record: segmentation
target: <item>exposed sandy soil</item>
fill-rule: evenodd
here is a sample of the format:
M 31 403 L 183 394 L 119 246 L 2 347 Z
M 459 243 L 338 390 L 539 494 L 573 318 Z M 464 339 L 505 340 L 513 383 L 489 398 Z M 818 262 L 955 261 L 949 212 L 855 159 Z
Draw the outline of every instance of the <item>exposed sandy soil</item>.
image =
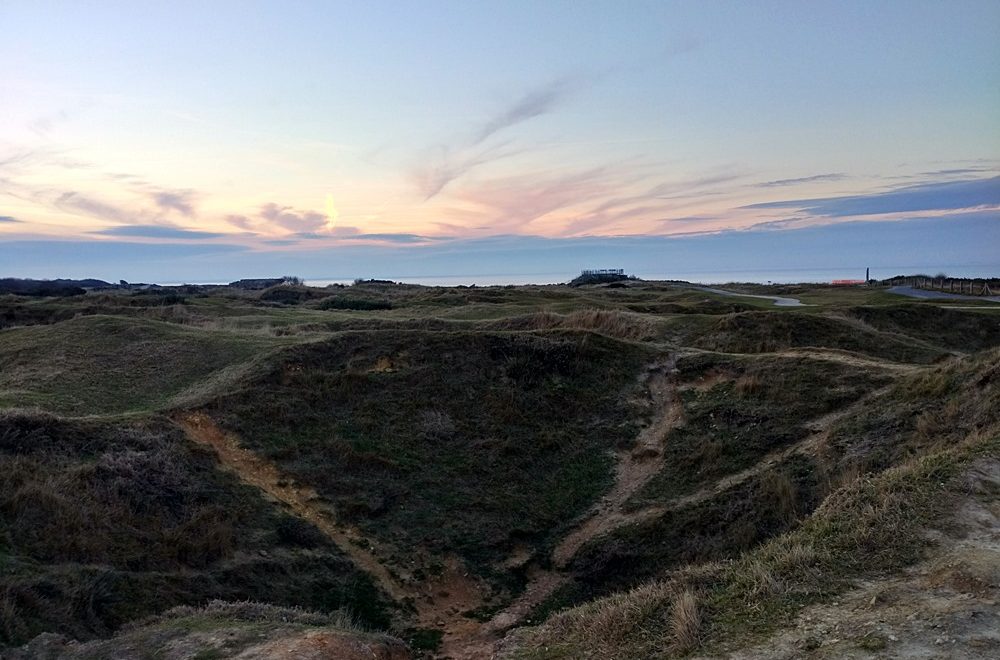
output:
M 338 523 L 334 512 L 312 489 L 296 484 L 272 463 L 241 446 L 238 437 L 221 429 L 207 415 L 197 412 L 180 414 L 175 418 L 191 440 L 212 448 L 225 468 L 231 470 L 243 481 L 258 488 L 271 497 L 287 506 L 291 513 L 312 523 L 338 546 L 360 568 L 372 576 L 383 590 L 397 602 L 411 601 L 416 611 L 414 626 L 441 629 L 444 633 L 441 649 L 441 655 L 458 660 L 489 657 L 492 639 L 479 622 L 465 617 L 463 613 L 483 605 L 489 588 L 469 574 L 456 557 L 443 557 L 444 571 L 421 580 L 397 579 L 382 558 L 388 553 L 380 552 L 375 543 L 355 528 Z
M 683 422 L 683 409 L 677 394 L 673 376 L 676 359 L 672 358 L 666 362 L 650 366 L 645 374 L 645 383 L 650 399 L 652 417 L 649 425 L 641 431 L 634 446 L 617 452 L 614 485 L 588 513 L 580 524 L 557 545 L 552 554 L 553 563 L 559 568 L 565 567 L 580 548 L 591 539 L 604 535 L 631 520 L 630 516 L 624 515 L 622 509 L 626 501 L 663 468 L 663 447 L 669 432 Z
M 969 476 L 969 497 L 945 528 L 928 532 L 928 537 L 935 545 L 929 557 L 898 576 L 863 583 L 831 603 L 807 607 L 793 623 L 761 644 L 726 655 L 734 660 L 765 658 L 944 658 L 967 659 L 1000 658 L 1000 473 L 1000 459 L 980 462 Z
M 370 541 L 364 538 L 358 530 L 337 523 L 334 513 L 323 502 L 313 489 L 296 484 L 273 464 L 241 446 L 236 436 L 221 429 L 206 414 L 194 412 L 179 415 L 176 419 L 191 440 L 212 448 L 223 466 L 238 475 L 241 480 L 260 489 L 272 498 L 286 505 L 293 514 L 312 523 L 348 555 L 355 564 L 375 578 L 381 588 L 395 599 L 401 599 L 411 594 L 400 586 L 376 555 Z
M 676 356 L 671 356 L 668 360 L 650 365 L 642 376 L 651 417 L 648 425 L 642 429 L 632 447 L 616 451 L 615 480 L 611 489 L 582 517 L 578 523 L 552 551 L 551 562 L 556 570 L 545 570 L 532 563 L 528 572 L 528 582 L 523 592 L 510 604 L 487 623 L 486 628 L 495 633 L 500 633 L 524 621 L 528 614 L 561 586 L 569 581 L 569 575 L 561 572 L 581 547 L 591 540 L 607 534 L 624 525 L 632 524 L 649 514 L 645 512 L 626 513 L 622 510 L 626 502 L 663 468 L 663 448 L 670 431 L 683 423 L 683 410 L 677 394 L 675 375 Z M 517 560 L 525 563 L 523 556 L 517 556 Z M 513 556 L 507 563 L 515 561 Z
M 556 546 L 551 559 L 558 570 L 545 570 L 532 563 L 534 559 L 528 549 L 520 548 L 503 564 L 507 569 L 528 565 L 528 585 L 517 598 L 485 624 L 463 614 L 488 603 L 489 587 L 469 574 L 456 557 L 444 558 L 444 572 L 421 580 L 401 579 L 399 567 L 389 567 L 382 558 L 389 555 L 357 529 L 338 522 L 334 512 L 312 489 L 297 484 L 272 463 L 240 445 L 239 438 L 221 428 L 203 412 L 181 413 L 174 418 L 192 441 L 213 448 L 222 465 L 285 506 L 294 514 L 312 523 L 346 553 L 358 567 L 371 575 L 385 592 L 397 602 L 412 602 L 417 614 L 412 625 L 444 631 L 439 657 L 468 660 L 492 657 L 494 645 L 504 631 L 517 624 L 569 578 L 560 571 L 586 542 L 640 519 L 649 512 L 623 513 L 623 504 L 662 468 L 664 443 L 669 432 L 684 421 L 673 377 L 675 357 L 650 366 L 643 375 L 652 419 L 640 433 L 633 447 L 616 451 L 615 485 L 582 519 L 579 525 Z
M 271 463 L 241 446 L 238 437 L 221 429 L 205 413 L 189 412 L 175 417 L 190 439 L 213 448 L 223 466 L 290 509 L 291 513 L 309 521 L 336 543 L 361 569 L 369 573 L 389 596 L 398 602 L 411 602 L 416 612 L 410 624 L 444 631 L 439 657 L 466 660 L 492 657 L 495 645 L 505 631 L 525 621 L 530 612 L 570 579 L 564 569 L 583 545 L 622 526 L 661 516 L 667 509 L 687 507 L 757 475 L 793 453 L 818 450 L 827 437 L 831 424 L 854 411 L 878 391 L 850 406 L 811 422 L 812 433 L 801 442 L 768 455 L 749 469 L 727 476 L 709 487 L 669 503 L 632 512 L 624 511 L 626 502 L 662 469 L 664 444 L 672 430 L 684 423 L 675 374 L 676 355 L 648 367 L 642 377 L 651 416 L 632 447 L 616 451 L 614 485 L 555 547 L 551 557 L 551 569 L 545 569 L 527 547 L 517 548 L 500 567 L 508 570 L 526 567 L 528 582 L 523 592 L 485 624 L 463 614 L 489 603 L 489 587 L 469 574 L 456 557 L 443 558 L 445 569 L 438 575 L 416 581 L 399 567 L 386 565 L 384 558 L 390 556 L 357 529 L 338 523 L 334 512 L 312 489 L 296 484 Z M 805 350 L 780 353 L 787 357 L 805 357 L 841 362 L 858 366 L 908 370 L 914 368 L 833 352 Z
M 296 625 L 259 627 L 243 623 L 221 624 L 209 630 L 176 629 L 169 626 L 123 633 L 111 639 L 80 643 L 52 633 L 42 634 L 20 649 L 0 654 L 2 660 L 90 660 L 146 658 L 155 657 L 164 660 L 190 660 L 194 658 L 237 658 L 241 660 L 409 660 L 413 657 L 401 642 L 389 638 L 322 627 L 305 630 Z
M 375 644 L 356 637 L 345 635 L 338 635 L 323 631 L 310 631 L 300 635 L 270 640 L 264 643 L 246 649 L 233 658 L 237 660 L 270 660 L 274 659 L 293 660 L 407 660 L 412 657 L 405 647 L 381 643 Z

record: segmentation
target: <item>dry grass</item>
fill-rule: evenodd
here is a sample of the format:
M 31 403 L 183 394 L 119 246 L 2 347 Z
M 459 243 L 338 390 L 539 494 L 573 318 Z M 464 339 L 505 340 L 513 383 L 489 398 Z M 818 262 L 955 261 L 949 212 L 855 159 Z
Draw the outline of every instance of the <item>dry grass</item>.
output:
M 201 607 L 185 606 L 178 606 L 161 613 L 127 624 L 123 629 L 128 630 L 159 624 L 190 617 L 202 619 L 218 619 L 247 622 L 276 622 L 316 626 L 331 626 L 350 631 L 361 631 L 365 629 L 350 614 L 341 610 L 324 614 L 297 607 L 284 607 L 253 601 L 241 601 L 231 602 L 215 599 Z
M 490 324 L 498 329 L 527 330 L 567 329 L 593 331 L 618 339 L 641 341 L 653 339 L 657 336 L 657 326 L 648 316 L 615 310 L 585 309 L 563 315 L 550 312 L 540 312 L 524 316 L 505 319 Z
M 670 628 L 674 637 L 677 650 L 682 653 L 692 650 L 698 646 L 701 627 L 701 617 L 696 596 L 691 590 L 684 590 L 674 600 L 670 615 Z
M 674 592 L 673 586 L 661 583 L 652 583 L 638 587 L 630 592 L 610 596 L 558 614 L 551 618 L 548 623 L 560 638 L 570 638 L 579 641 L 579 647 L 588 649 L 596 657 L 614 658 L 627 656 L 620 652 L 629 646 L 628 642 L 636 637 L 646 620 L 665 610 L 666 606 Z
M 815 513 L 794 531 L 767 542 L 735 560 L 690 566 L 675 572 L 663 580 L 555 614 L 540 628 L 523 630 L 514 637 L 519 646 L 511 658 L 575 658 L 591 652 L 593 658 L 672 657 L 699 646 L 709 651 L 723 643 L 769 632 L 793 615 L 803 604 L 820 600 L 852 585 L 859 577 L 896 570 L 918 559 L 924 545 L 922 529 L 945 513 L 953 496 L 967 488 L 963 473 L 981 455 L 995 455 L 1000 439 L 995 430 L 990 433 L 975 432 L 948 450 L 917 458 L 876 475 L 863 476 L 830 495 Z
M 771 504 L 782 520 L 788 523 L 794 522 L 798 517 L 799 496 L 797 487 L 793 480 L 785 473 L 778 471 L 768 471 L 762 477 L 761 486 L 765 501 Z
M 738 393 L 743 396 L 755 396 L 763 394 L 767 389 L 765 383 L 759 374 L 755 373 L 747 373 L 740 377 L 735 384 L 735 388 Z

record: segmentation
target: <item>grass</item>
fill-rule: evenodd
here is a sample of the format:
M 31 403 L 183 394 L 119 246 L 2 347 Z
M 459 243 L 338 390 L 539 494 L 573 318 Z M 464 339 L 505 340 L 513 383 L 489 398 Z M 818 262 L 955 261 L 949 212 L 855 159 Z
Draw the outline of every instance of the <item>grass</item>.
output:
M 995 350 L 936 368 L 933 377 L 923 374 L 908 376 L 872 403 L 869 411 L 832 428 L 828 455 L 816 455 L 827 465 L 815 465 L 812 489 L 819 507 L 799 511 L 786 532 L 753 540 L 742 551 L 733 543 L 719 556 L 684 557 L 677 562 L 678 548 L 696 544 L 709 519 L 723 515 L 719 529 L 732 529 L 750 520 L 759 530 L 761 510 L 778 511 L 793 495 L 784 479 L 761 476 L 756 493 L 751 485 L 724 493 L 715 500 L 615 534 L 613 539 L 591 545 L 576 562 L 579 583 L 594 583 L 595 574 L 607 584 L 629 586 L 621 574 L 643 575 L 632 589 L 553 614 L 541 627 L 520 631 L 511 657 L 536 658 L 578 657 L 583 649 L 599 657 L 663 657 L 680 655 L 694 647 L 673 616 L 679 596 L 689 591 L 699 605 L 698 650 L 709 653 L 740 648 L 782 626 L 803 607 L 850 588 L 858 578 L 869 579 L 896 571 L 924 556 L 926 526 L 945 523 L 948 513 L 967 492 L 965 470 L 979 460 L 994 459 L 1000 449 L 1000 411 L 997 388 L 991 386 L 999 374 L 1000 354 Z M 860 428 L 882 435 L 887 450 L 840 486 L 823 486 L 822 473 L 856 465 L 857 454 L 871 455 L 874 442 Z M 934 385 L 931 399 L 920 399 L 912 385 L 927 380 L 947 382 L 945 387 Z M 928 411 L 923 423 L 912 419 L 910 404 L 916 399 Z M 725 514 L 733 505 L 749 507 L 734 518 Z M 798 500 L 806 492 L 797 478 L 792 478 Z M 659 581 L 650 566 L 665 568 Z M 624 563 L 614 555 L 634 557 L 632 563 Z
M 404 647 L 400 641 L 386 635 L 370 632 L 342 612 L 324 614 L 295 607 L 282 607 L 251 601 L 230 602 L 215 600 L 199 607 L 179 606 L 157 615 L 144 618 L 125 626 L 112 637 L 84 644 L 75 644 L 68 649 L 57 640 L 39 639 L 32 643 L 27 657 L 54 657 L 70 649 L 73 657 L 83 660 L 116 657 L 126 657 L 146 660 L 179 656 L 204 660 L 237 656 L 242 652 L 255 655 L 262 654 L 260 645 L 278 639 L 283 651 L 288 651 L 298 637 L 313 635 L 308 644 L 331 652 L 336 650 L 357 652 L 368 646 L 372 655 L 391 650 L 402 651 Z
M 813 312 L 768 312 L 761 311 L 726 315 L 705 326 L 694 328 L 681 337 L 682 344 L 714 351 L 733 353 L 761 353 L 800 348 L 826 348 L 853 352 L 876 358 L 899 362 L 930 363 L 943 358 L 947 353 L 943 347 L 932 345 L 918 338 L 881 332 L 834 316 L 827 316 Z
M 304 484 L 311 485 L 336 506 L 339 515 L 400 548 L 418 545 L 437 553 L 456 552 L 484 573 L 519 543 L 538 545 L 587 507 L 610 482 L 610 450 L 636 433 L 626 395 L 635 387 L 640 365 L 652 357 L 643 347 L 594 334 L 562 330 L 538 333 L 448 333 L 416 332 L 344 333 L 331 339 L 287 350 L 271 370 L 208 406 L 210 413 Z
M 807 425 L 811 420 L 846 406 L 890 381 L 886 374 L 842 364 L 802 358 L 732 358 L 707 354 L 695 354 L 678 360 L 679 379 L 692 385 L 713 378 L 719 381 L 710 388 L 691 387 L 681 392 L 685 415 L 684 425 L 672 432 L 665 446 L 665 467 L 631 502 L 632 509 L 667 501 L 713 483 L 722 477 L 753 465 L 766 454 L 800 441 L 811 433 Z
M 215 458 L 188 443 L 163 414 L 200 409 L 334 507 L 339 517 L 378 541 L 380 556 L 400 575 L 431 573 L 452 553 L 491 583 L 501 603 L 524 586 L 526 569 L 501 569 L 502 560 L 527 550 L 544 569 L 546 553 L 612 484 L 614 451 L 630 447 L 643 421 L 642 367 L 674 354 L 685 422 L 667 438 L 663 470 L 629 501 L 630 510 L 666 505 L 665 512 L 585 544 L 567 569 L 571 580 L 530 614 L 543 627 L 521 633 L 528 657 L 578 657 L 584 649 L 603 657 L 652 657 L 715 649 L 771 630 L 806 604 L 846 588 L 852 578 L 895 569 L 920 556 L 922 527 L 946 510 L 963 464 L 996 448 L 1000 330 L 994 315 L 921 303 L 903 304 L 883 291 L 813 288 L 767 292 L 801 297 L 816 307 L 785 310 L 658 283 L 631 283 L 625 288 L 543 286 L 438 288 L 366 282 L 350 287 L 285 287 L 267 293 L 195 288 L 148 294 L 117 292 L 54 300 L 0 296 L 0 422 L 0 645 L 20 644 L 42 631 L 149 646 L 197 631 L 237 630 L 237 636 L 277 635 L 282 626 L 352 627 L 343 621 L 307 621 L 266 607 L 298 605 L 320 612 L 348 611 L 363 627 L 386 628 L 393 612 L 383 596 L 319 531 L 217 469 Z M 864 399 L 809 452 L 775 455 L 814 433 L 809 423 Z M 440 630 L 418 630 L 405 620 L 396 631 L 418 650 L 440 645 Z M 121 626 L 175 606 L 192 607 L 141 625 L 152 637 Z M 198 608 L 218 599 L 267 603 L 256 605 Z M 191 651 L 210 658 L 231 650 L 206 646 Z M 818 350 L 853 363 L 809 357 Z M 701 492 L 683 506 L 670 503 Z
M 232 366 L 245 363 L 282 344 L 280 340 L 260 336 L 203 330 L 157 321 L 101 316 L 85 316 L 50 325 L 38 325 L 0 331 L 0 406 L 36 407 L 67 415 L 119 414 L 161 409 L 193 387 Z
M 0 417 L 0 544 L 7 558 L 0 582 L 0 643 L 22 643 L 41 631 L 57 631 L 83 638 L 106 634 L 123 623 L 171 605 L 200 603 L 212 597 L 265 600 L 279 604 L 299 604 L 323 610 L 348 608 L 371 625 L 388 624 L 384 601 L 367 577 L 355 569 L 323 536 L 300 529 L 305 523 L 292 519 L 214 467 L 212 458 L 191 448 L 170 425 L 121 426 L 105 423 L 69 421 L 39 415 L 5 414 Z
M 554 615 L 541 627 L 520 631 L 509 657 L 550 659 L 580 657 L 584 651 L 600 658 L 669 657 L 683 654 L 698 644 L 705 653 L 745 647 L 749 640 L 773 632 L 807 604 L 820 601 L 851 587 L 855 580 L 898 570 L 921 557 L 925 544 L 921 532 L 928 525 L 940 520 L 964 488 L 963 469 L 980 457 L 995 455 L 1000 448 L 1000 437 L 976 435 L 957 447 L 914 460 L 873 477 L 863 478 L 833 493 L 802 526 L 728 562 L 698 565 L 675 572 L 670 577 Z M 675 614 L 686 592 L 699 604 L 697 643 L 693 643 L 692 626 L 674 619 L 694 620 L 689 614 Z

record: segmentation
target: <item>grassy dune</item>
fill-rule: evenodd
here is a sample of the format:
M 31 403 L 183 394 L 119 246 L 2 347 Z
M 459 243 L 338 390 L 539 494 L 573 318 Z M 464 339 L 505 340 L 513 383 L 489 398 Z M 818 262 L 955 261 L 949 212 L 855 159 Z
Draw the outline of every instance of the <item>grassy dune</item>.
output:
M 262 292 L 185 288 L 163 292 L 90 294 L 66 299 L 0 299 L 0 645 L 14 648 L 47 631 L 86 641 L 77 657 L 158 644 L 201 644 L 207 658 L 237 653 L 210 640 L 232 633 L 248 649 L 258 638 L 296 645 L 315 633 L 332 645 L 348 639 L 395 653 L 480 657 L 499 642 L 511 657 L 651 657 L 736 648 L 779 627 L 804 605 L 841 593 L 854 580 L 897 570 L 922 556 L 922 530 L 955 505 L 966 465 L 997 451 L 1000 316 L 928 302 L 906 303 L 880 290 L 811 287 L 747 292 L 802 296 L 812 307 L 774 308 L 765 301 L 725 297 L 662 283 L 634 283 L 626 287 L 433 287 L 364 283 L 350 287 L 282 287 Z M 192 417 L 209 421 L 268 478 L 235 472 L 176 424 Z M 345 618 L 403 639 L 409 646 L 344 625 Z M 190 607 L 134 628 L 127 624 L 178 606 Z M 555 551 L 576 532 L 571 552 L 555 562 Z M 303 607 L 320 614 L 284 614 L 270 607 Z M 254 603 L 196 609 L 216 599 Z
M 77 416 L 142 412 L 164 408 L 177 398 L 231 369 L 246 365 L 259 356 L 280 346 L 283 342 L 274 338 L 227 331 L 211 331 L 160 321 L 99 315 L 79 317 L 53 324 L 13 328 L 0 331 L 0 406 L 36 407 L 57 413 Z

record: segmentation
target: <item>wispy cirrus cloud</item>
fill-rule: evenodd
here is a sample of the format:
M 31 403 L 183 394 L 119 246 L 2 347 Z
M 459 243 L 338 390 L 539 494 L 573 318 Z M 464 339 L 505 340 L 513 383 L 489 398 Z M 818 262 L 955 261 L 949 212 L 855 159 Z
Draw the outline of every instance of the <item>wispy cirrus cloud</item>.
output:
M 563 78 L 549 83 L 529 91 L 505 108 L 486 121 L 476 133 L 472 145 L 478 144 L 501 131 L 550 112 L 568 98 L 578 84 L 569 78 Z
M 127 223 L 134 220 L 137 214 L 113 203 L 103 201 L 87 194 L 76 191 L 69 191 L 58 194 L 53 201 L 55 207 L 67 212 L 101 219 L 118 223 Z
M 508 143 L 482 149 L 453 151 L 453 148 L 443 145 L 427 151 L 422 157 L 420 163 L 411 170 L 411 177 L 424 200 L 428 201 L 436 196 L 447 186 L 454 181 L 464 176 L 477 167 L 503 159 L 517 154 L 517 151 L 507 149 Z
M 453 198 L 460 203 L 460 207 L 443 211 L 450 224 L 469 227 L 469 220 L 489 223 L 480 226 L 479 230 L 500 233 L 534 232 L 538 230 L 533 224 L 547 215 L 568 211 L 575 208 L 583 212 L 585 205 L 612 194 L 621 183 L 622 172 L 609 167 L 600 167 L 576 172 L 539 174 L 528 176 L 505 177 L 462 187 L 454 192 Z
M 4 215 L 0 217 L 0 223 L 20 223 L 21 221 L 16 218 L 9 216 Z
M 407 233 L 359 233 L 359 234 L 343 236 L 342 239 L 356 241 L 369 241 L 405 244 L 425 243 L 426 242 L 448 240 L 448 237 L 430 237 L 417 234 Z
M 827 173 L 803 177 L 775 180 L 753 184 L 757 187 L 765 188 L 791 186 L 802 184 L 822 182 L 840 181 L 849 178 L 845 173 Z
M 449 143 L 440 144 L 423 151 L 409 173 L 424 201 L 428 201 L 438 195 L 451 183 L 463 177 L 473 170 L 485 165 L 518 154 L 520 150 L 510 149 L 510 141 L 485 148 L 481 146 L 486 141 L 518 125 L 551 112 L 566 101 L 584 83 L 584 79 L 564 77 L 530 90 L 489 117 L 471 132 L 471 137 Z

